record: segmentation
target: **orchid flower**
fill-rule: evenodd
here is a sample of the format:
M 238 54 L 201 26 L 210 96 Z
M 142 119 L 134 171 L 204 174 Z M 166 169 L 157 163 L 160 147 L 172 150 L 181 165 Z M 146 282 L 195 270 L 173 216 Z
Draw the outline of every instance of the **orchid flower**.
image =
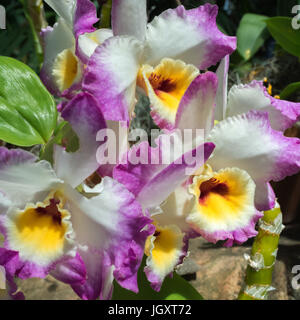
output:
M 276 113 L 278 123 L 285 128 L 286 114 L 279 114 L 274 111 L 274 100 L 266 96 L 264 91 L 260 92 L 270 101 L 263 112 L 254 109 L 262 109 L 261 104 L 257 103 L 258 92 L 253 91 L 253 96 L 249 95 L 249 86 L 235 88 L 238 92 L 240 97 L 248 97 L 239 101 L 236 94 L 229 94 L 228 105 L 236 108 L 236 112 L 240 114 L 223 118 L 214 126 L 213 107 L 210 97 L 217 91 L 225 100 L 219 97 L 218 101 L 223 103 L 216 105 L 220 108 L 227 105 L 226 95 L 224 91 L 227 85 L 220 81 L 219 91 L 217 85 L 211 86 L 202 84 L 197 87 L 191 85 L 187 90 L 185 99 L 187 103 L 178 109 L 184 111 L 179 115 L 177 124 L 179 129 L 203 127 L 206 131 L 206 140 L 214 143 L 216 147 L 211 158 L 207 161 L 206 166 L 197 171 L 187 190 L 194 196 L 195 204 L 190 214 L 186 216 L 186 220 L 193 228 L 197 232 L 208 240 L 214 242 L 228 239 L 226 244 L 231 246 L 234 242 L 241 243 L 257 233 L 253 227 L 260 216 L 259 211 L 271 209 L 275 203 L 275 196 L 269 182 L 283 180 L 286 176 L 298 173 L 300 165 L 300 140 L 296 138 L 287 138 L 280 132 L 273 129 L 270 120 L 273 114 Z M 276 100 L 275 107 L 283 109 L 285 105 L 286 113 L 290 115 L 289 123 L 298 119 L 295 115 L 300 106 L 289 102 Z M 227 80 L 226 71 L 229 62 L 225 60 L 218 71 L 220 80 Z M 244 109 L 244 103 L 248 105 L 248 109 Z M 217 110 L 216 114 L 225 114 Z M 198 76 L 203 78 L 206 74 Z M 246 110 L 245 114 L 240 110 Z M 253 106 L 252 111 L 249 105 Z
M 145 241 L 148 235 L 153 233 L 153 227 L 147 225 L 152 221 L 142 213 L 142 209 L 132 193 L 121 184 L 109 177 L 105 177 L 97 187 L 90 189 L 86 186 L 84 196 L 75 189 L 99 167 L 95 154 L 100 144 L 96 139 L 97 132 L 107 126 L 95 99 L 89 93 L 80 93 L 71 100 L 62 112 L 62 117 L 69 122 L 79 138 L 80 148 L 74 153 L 68 153 L 62 146 L 56 146 L 54 152 L 54 169 L 44 160 L 40 161 L 32 154 L 24 150 L 0 148 L 0 183 L 1 199 L 0 230 L 5 239 L 4 248 L 0 248 L 0 265 L 4 266 L 9 277 L 17 276 L 22 279 L 33 277 L 44 277 L 49 273 L 59 280 L 69 284 L 82 299 L 109 299 L 112 293 L 112 282 L 114 277 L 122 287 L 138 292 L 136 275 L 143 255 Z
M 167 10 L 147 24 L 146 5 L 146 0 L 113 0 L 112 7 L 112 28 L 114 36 L 106 40 L 102 45 L 98 46 L 90 58 L 85 71 L 83 82 L 83 90 L 90 92 L 96 97 L 106 120 L 129 122 L 135 105 L 135 95 L 137 86 L 145 90 L 150 100 L 154 120 L 159 126 L 162 122 L 170 129 L 174 123 L 177 109 L 186 90 L 199 73 L 199 69 L 205 69 L 217 63 L 226 55 L 235 50 L 236 44 L 236 38 L 227 36 L 219 31 L 216 24 L 217 6 L 206 4 L 195 9 L 187 10 L 182 6 Z
M 159 206 L 187 179 L 186 169 L 196 170 L 197 166 L 202 166 L 209 157 L 214 148 L 214 143 L 202 143 L 192 150 L 184 153 L 181 142 L 177 138 L 177 134 L 162 134 L 155 141 L 157 147 L 150 147 L 148 142 L 144 141 L 136 145 L 132 146 L 124 157 L 127 161 L 122 160 L 122 163 L 114 167 L 113 174 L 113 178 L 123 184 L 135 195 L 138 202 L 142 205 L 143 209 L 150 213 L 155 227 L 155 233 L 148 238 L 146 245 L 145 252 L 147 256 L 145 272 L 152 286 L 155 290 L 159 291 L 165 276 L 172 273 L 174 267 L 182 262 L 187 253 L 188 239 L 194 234 L 193 230 L 186 225 L 183 227 L 179 225 L 175 219 L 169 220 L 167 224 L 161 224 L 160 218 L 164 216 L 159 214 L 161 211 Z M 176 204 L 172 209 L 177 211 Z M 135 160 L 138 154 L 139 161 Z
M 226 240 L 225 246 L 230 246 L 234 243 L 241 244 L 251 237 L 256 236 L 255 224 L 262 215 L 260 211 L 272 208 L 275 203 L 275 196 L 269 183 L 271 180 L 278 181 L 299 171 L 300 165 L 300 140 L 296 138 L 288 138 L 271 126 L 268 111 L 272 113 L 274 108 L 283 110 L 283 106 L 289 106 L 290 111 L 282 115 L 277 114 L 277 123 L 285 122 L 289 114 L 289 123 L 297 120 L 296 115 L 299 105 L 284 101 L 274 100 L 264 95 L 270 102 L 263 111 L 254 109 L 260 109 L 262 105 L 257 103 L 250 110 L 251 101 L 256 102 L 257 92 L 253 91 L 254 97 L 250 101 L 249 86 L 238 87 L 239 97 L 247 96 L 248 110 L 244 113 L 228 117 L 224 116 L 223 108 L 233 105 L 231 93 L 227 102 L 227 74 L 229 61 L 227 56 L 221 63 L 217 73 L 208 72 L 198 75 L 187 89 L 179 105 L 175 121 L 175 128 L 180 130 L 189 129 L 205 129 L 205 137 L 196 137 L 195 141 L 212 142 L 215 146 L 212 156 L 177 188 L 169 196 L 166 200 L 155 204 L 160 206 L 161 213 L 154 216 L 156 231 L 147 241 L 148 247 L 147 252 L 149 256 L 145 271 L 153 287 L 158 290 L 164 277 L 176 267 L 181 261 L 186 252 L 187 246 L 181 251 L 175 249 L 182 240 L 179 230 L 185 233 L 186 238 L 201 236 L 214 243 L 220 240 Z M 115 177 L 122 182 L 117 171 L 124 170 L 118 166 L 115 170 Z M 137 179 L 138 175 L 131 168 L 125 168 Z M 243 99 L 238 110 L 237 98 L 234 105 L 238 111 L 243 108 Z M 177 260 L 170 258 L 176 253 Z M 149 198 L 148 207 L 152 206 Z M 162 191 L 157 189 L 157 193 Z
M 80 89 L 84 67 L 95 48 L 108 38 L 112 36 L 112 31 L 109 29 L 96 29 L 92 26 L 98 21 L 96 9 L 93 3 L 88 0 L 45 0 L 46 3 L 55 10 L 59 17 L 58 21 L 54 26 L 43 29 L 41 33 L 44 43 L 44 63 L 41 72 L 40 77 L 51 93 L 57 96 L 68 96 L 74 90 Z

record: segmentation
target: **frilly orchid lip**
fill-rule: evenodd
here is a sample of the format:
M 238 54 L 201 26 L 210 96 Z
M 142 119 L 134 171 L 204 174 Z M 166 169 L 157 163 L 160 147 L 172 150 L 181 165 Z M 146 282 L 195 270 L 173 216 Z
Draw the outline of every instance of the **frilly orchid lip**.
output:
M 190 192 L 194 195 L 194 207 L 189 214 L 186 219 L 193 229 L 208 240 L 214 242 L 229 239 L 227 244 L 232 244 L 235 240 L 239 243 L 244 242 L 250 236 L 255 236 L 256 234 L 253 221 L 257 221 L 262 215 L 255 207 L 254 203 L 255 189 L 255 184 L 247 172 L 236 168 L 225 168 L 215 173 L 210 169 L 205 170 L 202 174 L 194 177 L 193 183 L 189 188 Z

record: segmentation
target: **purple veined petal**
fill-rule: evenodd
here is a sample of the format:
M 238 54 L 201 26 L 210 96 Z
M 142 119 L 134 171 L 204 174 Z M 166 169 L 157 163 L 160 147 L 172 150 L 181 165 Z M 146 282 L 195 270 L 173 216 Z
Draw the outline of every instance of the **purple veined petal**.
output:
M 76 38 L 80 35 L 84 33 L 90 33 L 95 31 L 96 29 L 93 25 L 99 21 L 97 17 L 97 13 L 95 5 L 91 1 L 87 0 L 77 0 L 74 15 L 74 34 Z
M 80 250 L 80 255 L 82 256 L 85 266 L 86 273 L 87 275 L 85 281 L 81 283 L 74 283 L 70 285 L 74 291 L 81 299 L 86 300 L 92 300 L 101 299 L 106 300 L 110 299 L 110 295 L 112 287 L 112 283 L 113 279 L 112 274 L 112 267 L 105 264 L 104 253 L 91 248 L 87 248 L 84 250 Z M 104 290 L 108 285 L 111 288 L 108 290 Z M 105 293 L 102 292 L 105 291 Z
M 181 129 L 204 129 L 204 133 L 207 135 L 211 129 L 213 125 L 213 118 L 217 88 L 218 84 L 218 80 L 215 74 L 211 72 L 207 72 L 199 75 L 190 85 L 184 95 L 179 106 L 176 117 L 175 127 Z
M 2 195 L 0 204 L 6 206 L 3 201 L 8 200 L 12 203 L 13 206 L 23 209 L 27 203 L 31 202 L 35 203 L 44 199 L 52 189 L 59 187 L 64 182 L 56 177 L 55 173 L 47 161 L 34 162 L 38 159 L 32 154 L 21 149 L 7 149 L 4 147 L 0 147 L 0 190 Z
M 256 208 L 260 211 L 266 211 L 274 208 L 274 207 L 276 203 L 276 196 L 272 187 L 269 182 L 261 182 L 263 183 L 258 183 L 256 184 L 255 203 Z
M 75 256 L 76 257 L 66 257 L 56 264 L 52 271 L 50 272 L 51 276 L 55 277 L 58 280 L 71 285 L 84 283 L 86 279 L 86 269 L 83 260 L 78 252 L 77 252 Z
M 228 81 L 229 59 L 229 54 L 222 59 L 218 68 L 216 72 L 218 79 L 218 87 L 216 99 L 216 106 L 214 120 L 220 121 L 224 119 L 225 119 L 226 112 L 227 106 L 227 97 Z
M 113 0 L 112 5 L 112 27 L 114 36 L 125 35 L 132 36 L 142 41 L 144 40 L 146 31 L 147 19 L 147 0 Z
M 291 138 L 285 137 L 282 133 L 271 128 L 267 112 L 254 111 L 226 119 L 222 121 L 213 128 L 207 140 L 213 142 L 216 146 L 213 156 L 209 163 L 215 171 L 225 167 L 236 167 L 248 172 L 257 185 L 258 190 L 262 190 L 260 184 L 264 184 L 272 180 L 279 181 L 290 175 L 297 173 L 300 167 L 300 140 L 297 138 Z M 258 203 L 269 204 L 270 192 L 264 192 L 265 196 L 265 200 L 262 199 L 262 192 L 258 197 Z
M 76 235 L 76 239 L 82 248 L 80 254 L 85 264 L 87 272 L 87 280 L 83 285 L 76 284 L 76 292 L 89 299 L 97 299 L 99 296 L 108 297 L 111 291 L 109 282 L 112 284 L 112 275 L 118 281 L 120 285 L 130 290 L 137 292 L 137 272 L 143 256 L 145 240 L 153 230 L 149 225 L 151 221 L 149 218 L 143 215 L 141 207 L 132 194 L 122 185 L 108 177 L 104 177 L 101 182 L 103 187 L 102 192 L 97 196 L 88 199 L 83 197 L 72 189 L 68 190 L 68 205 L 69 209 L 72 213 L 72 224 Z M 109 275 L 110 281 L 105 283 L 105 279 Z
M 60 146 L 55 146 L 54 153 L 54 167 L 57 175 L 74 187 L 78 186 L 81 183 L 88 177 L 98 169 L 99 165 L 97 161 L 96 154 L 98 148 L 102 142 L 97 142 L 96 137 L 99 130 L 106 128 L 106 124 L 97 102 L 93 96 L 86 92 L 82 92 L 72 99 L 63 110 L 62 117 L 70 123 L 73 129 L 78 136 L 79 140 L 79 149 L 73 153 L 69 153 Z
M 98 45 L 102 43 L 105 40 L 100 41 L 104 33 L 101 29 L 97 30 L 93 25 L 99 21 L 97 17 L 97 11 L 95 5 L 91 1 L 87 0 L 77 0 L 75 12 L 74 17 L 74 33 L 76 41 L 76 54 L 85 65 L 88 61 L 89 57 L 90 57 Z
M 183 151 L 183 145 L 179 144 L 176 133 L 171 136 L 167 135 L 161 135 L 156 141 L 157 147 L 153 148 L 149 146 L 148 142 L 143 142 L 132 147 L 127 154 L 124 162 L 115 167 L 113 174 L 114 178 L 126 186 L 137 198 L 144 208 L 155 207 L 159 205 L 179 186 L 188 178 L 186 169 L 191 168 L 195 168 L 195 165 L 202 166 L 214 149 L 214 144 L 208 143 L 200 144 L 194 149 L 185 153 Z M 136 161 L 136 156 L 140 157 L 140 161 Z
M 18 252 L 12 250 L 8 250 L 4 248 L 0 248 L 0 265 L 4 267 L 6 272 L 6 277 L 8 274 L 13 275 L 16 273 L 20 266 Z
M 300 119 L 300 103 L 296 103 L 288 101 L 277 99 L 269 95 L 266 88 L 264 86 L 262 81 L 252 81 L 251 83 L 243 85 L 236 85 L 231 88 L 228 95 L 227 116 L 233 116 L 253 110 L 267 111 L 269 115 L 270 121 L 272 128 L 279 131 L 283 131 L 291 126 Z
M 188 189 L 194 196 L 194 207 L 188 215 L 186 220 L 194 230 L 207 240 L 214 243 L 220 240 L 227 240 L 226 245 L 230 246 L 234 243 L 242 243 L 256 235 L 255 225 L 258 220 L 263 214 L 258 211 L 255 206 L 255 183 L 246 171 L 236 168 L 225 168 L 215 172 L 209 171 L 194 177 L 193 182 Z
M 106 120 L 119 121 L 127 121 L 129 124 L 129 117 L 135 105 L 135 95 L 137 75 L 140 65 L 140 60 L 143 49 L 142 43 L 132 37 L 119 36 L 107 39 L 102 45 L 97 47 L 90 59 L 85 71 L 83 82 L 83 90 L 87 91 L 94 95 L 99 103 L 102 112 Z
M 146 33 L 145 62 L 151 65 L 155 65 L 159 63 L 161 59 L 165 57 L 182 60 L 186 63 L 194 65 L 201 69 L 205 69 L 221 60 L 225 56 L 233 52 L 236 48 L 236 38 L 227 36 L 220 32 L 216 24 L 216 18 L 218 10 L 217 6 L 206 4 L 195 9 L 187 10 L 182 6 L 172 9 L 167 10 L 157 17 L 154 18 L 152 22 L 148 24 L 148 28 Z

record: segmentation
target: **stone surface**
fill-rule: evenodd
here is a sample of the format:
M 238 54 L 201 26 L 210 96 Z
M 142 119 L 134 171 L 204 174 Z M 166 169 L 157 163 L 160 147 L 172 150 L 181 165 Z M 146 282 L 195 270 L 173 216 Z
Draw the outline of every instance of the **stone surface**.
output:
M 17 281 L 19 288 L 24 294 L 27 300 L 79 300 L 79 298 L 73 291 L 70 286 L 58 281 L 52 277 L 50 275 L 44 279 L 35 278 L 24 280 L 19 280 Z
M 251 249 L 251 244 L 229 248 L 219 247 L 209 243 L 203 239 L 198 238 L 190 241 L 190 255 L 189 259 L 193 260 L 198 264 L 199 268 L 194 279 L 189 282 L 202 294 L 205 299 L 212 300 L 232 300 L 236 299 L 242 286 L 243 286 L 247 263 L 244 257 L 245 253 L 250 253 Z M 280 243 L 279 250 L 283 254 L 279 254 L 274 269 L 272 286 L 277 289 L 273 291 L 269 294 L 269 300 L 276 300 L 299 299 L 300 294 L 300 290 L 295 290 L 290 286 L 292 275 L 290 271 L 291 269 L 290 265 L 294 263 L 293 255 L 296 251 L 292 244 L 296 243 L 299 252 L 300 245 L 299 241 L 294 242 L 282 236 Z M 288 251 L 286 247 L 290 248 Z

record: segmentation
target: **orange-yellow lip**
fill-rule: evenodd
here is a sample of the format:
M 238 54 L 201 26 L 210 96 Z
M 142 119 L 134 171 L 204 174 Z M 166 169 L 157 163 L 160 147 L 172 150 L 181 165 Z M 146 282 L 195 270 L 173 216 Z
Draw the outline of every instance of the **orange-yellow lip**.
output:
M 247 224 L 256 211 L 254 204 L 255 186 L 254 182 L 246 172 L 237 168 L 228 168 L 215 172 L 208 170 L 204 171 L 204 174 L 194 177 L 193 182 L 189 189 L 195 197 L 194 207 L 186 220 L 197 230 L 204 230 L 209 232 L 213 232 L 219 230 L 234 230 L 238 225 L 243 226 Z
M 138 78 L 138 85 L 142 87 L 147 93 L 153 110 L 162 118 L 174 124 L 178 107 L 183 96 L 189 86 L 199 73 L 198 69 L 192 65 L 188 65 L 179 60 L 163 59 L 159 65 L 154 68 L 148 65 L 144 65 L 140 70 Z

